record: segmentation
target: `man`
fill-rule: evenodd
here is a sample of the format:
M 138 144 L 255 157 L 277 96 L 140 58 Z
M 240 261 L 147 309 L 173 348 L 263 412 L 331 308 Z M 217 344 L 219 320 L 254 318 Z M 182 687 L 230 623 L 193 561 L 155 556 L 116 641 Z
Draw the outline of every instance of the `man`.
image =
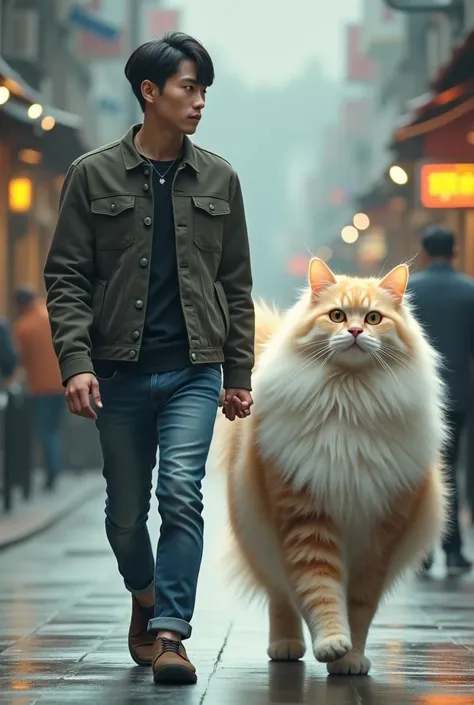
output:
M 446 469 L 453 492 L 450 507 L 450 529 L 443 543 L 448 575 L 452 576 L 468 572 L 472 569 L 472 563 L 463 555 L 461 532 L 459 522 L 459 507 L 456 471 L 461 436 L 471 401 L 469 394 L 471 387 L 470 368 L 474 346 L 474 280 L 455 271 L 453 264 L 455 253 L 455 241 L 452 233 L 438 225 L 427 228 L 423 233 L 421 253 L 425 267 L 424 271 L 414 274 L 410 279 L 408 287 L 415 314 L 425 330 L 431 342 L 441 355 L 443 362 L 442 373 L 447 386 L 450 407 L 447 420 L 452 432 L 445 452 Z M 429 570 L 434 560 L 430 556 L 424 567 Z
M 50 490 L 54 489 L 61 469 L 61 423 L 65 405 L 64 394 L 58 362 L 52 345 L 51 331 L 46 304 L 35 292 L 27 288 L 21 288 L 14 293 L 18 314 L 14 327 L 14 334 L 21 364 L 25 372 L 27 388 L 33 399 L 35 416 L 35 425 L 43 452 L 46 469 L 46 478 L 45 489 Z
M 214 68 L 206 49 L 191 36 L 175 32 L 142 45 L 130 56 L 124 72 L 144 113 L 143 124 L 132 127 L 122 139 L 80 158 L 70 167 L 62 192 L 58 222 L 45 268 L 50 318 L 70 411 L 98 422 L 107 488 L 106 531 L 121 574 L 132 597 L 132 616 L 129 637 L 130 656 L 140 665 L 152 664 L 155 682 L 194 683 L 197 675 L 182 642 L 189 637 L 203 546 L 202 494 L 201 490 L 221 389 L 221 363 L 226 394 L 223 411 L 229 420 L 250 415 L 251 372 L 254 361 L 254 310 L 251 295 L 252 281 L 244 206 L 238 176 L 226 160 L 193 145 L 188 136 L 195 133 L 205 107 L 206 89 L 213 84 Z M 162 522 L 155 567 L 147 527 L 152 473 L 159 445 L 157 498 Z

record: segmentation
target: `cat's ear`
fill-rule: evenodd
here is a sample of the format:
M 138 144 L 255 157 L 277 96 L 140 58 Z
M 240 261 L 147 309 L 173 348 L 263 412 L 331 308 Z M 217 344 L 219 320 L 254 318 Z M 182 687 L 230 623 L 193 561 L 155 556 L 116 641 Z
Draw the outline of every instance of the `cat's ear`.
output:
M 379 286 L 389 292 L 398 306 L 401 303 L 407 287 L 409 276 L 409 269 L 407 265 L 401 264 L 390 271 L 379 284 Z
M 315 257 L 310 260 L 309 267 L 308 278 L 313 294 L 318 295 L 329 286 L 336 283 L 336 279 L 333 273 L 324 261 Z

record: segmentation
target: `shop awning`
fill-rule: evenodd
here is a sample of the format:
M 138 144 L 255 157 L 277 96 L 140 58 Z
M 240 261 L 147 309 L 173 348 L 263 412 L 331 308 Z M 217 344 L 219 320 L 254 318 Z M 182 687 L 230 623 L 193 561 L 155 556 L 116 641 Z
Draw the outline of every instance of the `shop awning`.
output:
M 50 160 L 53 167 L 63 171 L 76 157 L 88 150 L 82 135 L 83 119 L 79 116 L 44 104 L 41 95 L 24 81 L 22 77 L 0 56 L 0 87 L 7 89 L 0 97 L 0 115 L 3 135 L 8 129 L 9 123 L 14 129 L 14 123 L 21 128 L 22 135 L 43 152 L 46 161 Z
M 429 92 L 409 102 L 407 114 L 402 117 L 396 127 L 393 138 L 392 147 L 396 147 L 398 143 L 421 136 L 447 125 L 455 121 L 474 110 L 474 78 L 473 74 L 474 58 L 474 30 L 466 38 L 462 45 L 454 49 L 451 59 L 445 66 L 441 68 L 437 76 L 431 83 Z

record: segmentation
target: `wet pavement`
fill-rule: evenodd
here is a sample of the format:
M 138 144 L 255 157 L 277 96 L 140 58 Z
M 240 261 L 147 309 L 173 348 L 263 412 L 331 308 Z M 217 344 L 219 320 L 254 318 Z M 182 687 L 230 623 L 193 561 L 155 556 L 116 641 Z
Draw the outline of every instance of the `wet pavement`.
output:
M 101 495 L 83 504 L 75 514 L 28 542 L 0 554 L 0 704 L 29 705 L 144 705 L 155 703 L 166 705 L 265 705 L 278 704 L 347 705 L 466 705 L 474 702 L 474 580 L 471 576 L 449 581 L 444 578 L 442 562 L 434 568 L 433 579 L 410 578 L 379 614 L 371 633 L 369 654 L 374 666 L 370 677 L 327 677 L 325 667 L 308 656 L 298 664 L 270 664 L 266 656 L 266 617 L 264 611 L 237 601 L 227 586 L 218 560 L 224 517 L 224 499 L 218 479 L 210 479 L 205 488 L 207 528 L 205 557 L 192 639 L 186 646 L 199 671 L 198 685 L 177 689 L 153 686 L 149 670 L 135 667 L 127 652 L 127 637 L 130 603 L 119 578 L 104 535 L 102 499 Z M 474 539 L 470 538 L 470 555 L 474 555 Z M 152 521 L 152 530 L 157 531 L 157 518 Z

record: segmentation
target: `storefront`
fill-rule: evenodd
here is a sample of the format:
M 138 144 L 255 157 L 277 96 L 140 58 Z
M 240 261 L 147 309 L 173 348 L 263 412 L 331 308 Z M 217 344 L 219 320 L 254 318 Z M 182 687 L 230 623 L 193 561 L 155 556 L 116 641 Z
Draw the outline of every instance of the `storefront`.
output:
M 80 117 L 42 105 L 40 96 L 15 73 L 0 56 L 0 314 L 12 315 L 12 295 L 15 288 L 21 285 L 28 284 L 41 291 L 43 286 L 42 269 L 55 223 L 60 188 L 67 168 L 74 159 L 88 149 L 81 136 L 81 122 Z
M 430 223 L 441 223 L 454 231 L 457 237 L 459 254 L 458 263 L 459 268 L 474 276 L 474 83 L 472 68 L 474 64 L 474 33 L 470 33 L 463 45 L 455 51 L 451 61 L 440 73 L 426 96 L 416 101 L 416 106 L 395 132 L 392 147 L 395 162 L 407 175 L 406 193 L 407 209 L 404 247 L 408 258 L 417 252 L 420 230 Z

